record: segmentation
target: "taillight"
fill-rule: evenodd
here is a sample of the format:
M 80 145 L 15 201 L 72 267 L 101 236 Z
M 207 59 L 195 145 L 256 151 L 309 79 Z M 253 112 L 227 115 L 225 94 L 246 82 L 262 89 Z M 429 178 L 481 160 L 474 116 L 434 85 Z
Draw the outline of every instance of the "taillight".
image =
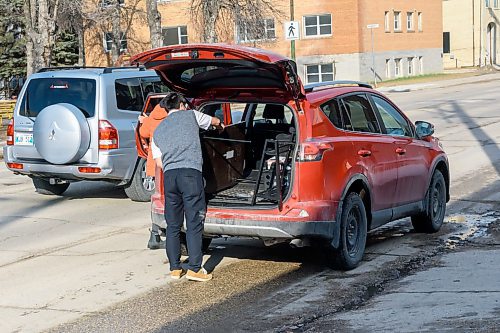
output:
M 298 160 L 302 162 L 314 161 L 318 161 L 322 159 L 323 155 L 326 151 L 333 150 L 334 147 L 332 143 L 324 142 L 307 142 L 300 145 Z
M 9 123 L 7 127 L 7 145 L 14 145 L 14 123 L 13 119 L 10 119 Z
M 110 122 L 106 120 L 99 120 L 99 149 L 106 149 L 104 150 L 113 149 L 118 149 L 118 132 L 114 126 Z
M 23 169 L 23 164 L 19 163 L 7 163 L 7 166 L 12 169 Z
M 101 172 L 101 168 L 95 167 L 78 167 L 79 172 L 84 173 L 99 173 Z

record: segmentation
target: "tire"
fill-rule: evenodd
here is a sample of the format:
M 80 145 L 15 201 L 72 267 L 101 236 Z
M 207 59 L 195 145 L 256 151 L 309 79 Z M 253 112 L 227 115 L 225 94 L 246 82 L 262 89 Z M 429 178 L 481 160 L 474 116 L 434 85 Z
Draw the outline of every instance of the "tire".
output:
M 187 245 L 186 234 L 183 232 L 181 232 L 181 255 L 183 256 L 187 256 L 189 255 Z M 207 253 L 212 240 L 212 238 L 207 237 L 203 237 L 202 240 L 202 251 L 203 253 Z
M 146 159 L 140 158 L 135 170 L 133 176 L 132 180 L 125 187 L 125 193 L 131 200 L 139 202 L 146 202 L 150 201 L 151 197 L 154 192 L 155 188 L 154 178 L 146 177 Z
M 338 248 L 331 248 L 332 250 L 330 263 L 334 268 L 344 270 L 351 270 L 358 266 L 363 257 L 366 243 L 367 233 L 367 216 L 364 203 L 358 193 L 350 193 L 344 200 L 342 207 L 340 226 L 340 240 Z
M 70 184 L 68 183 L 51 185 L 47 180 L 41 178 L 33 177 L 32 180 L 37 193 L 45 195 L 61 195 L 66 191 Z
M 439 231 L 443 223 L 446 210 L 446 183 L 443 175 L 439 170 L 435 170 L 428 190 L 425 199 L 425 212 L 411 217 L 412 224 L 416 232 L 433 233 Z

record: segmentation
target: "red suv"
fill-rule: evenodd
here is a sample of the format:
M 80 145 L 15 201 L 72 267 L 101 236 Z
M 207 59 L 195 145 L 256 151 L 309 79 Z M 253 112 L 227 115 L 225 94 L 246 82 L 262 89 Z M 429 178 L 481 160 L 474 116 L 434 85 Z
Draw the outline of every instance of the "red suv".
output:
M 222 133 L 210 130 L 201 133 L 208 209 L 203 233 L 207 239 L 220 236 L 237 236 L 261 238 L 267 245 L 285 241 L 297 246 L 310 245 L 325 245 L 333 264 L 343 269 L 353 269 L 361 261 L 365 247 L 367 231 L 397 219 L 409 216 L 416 231 L 437 232 L 442 225 L 449 194 L 449 169 L 447 157 L 437 138 L 433 137 L 433 125 L 423 121 L 413 124 L 389 99 L 366 84 L 355 82 L 323 82 L 303 86 L 297 74 L 296 64 L 288 58 L 263 50 L 238 46 L 214 44 L 199 44 L 163 47 L 134 56 L 132 62 L 156 70 L 168 88 L 182 93 L 192 101 L 192 106 L 205 113 L 220 117 L 227 126 Z M 152 220 L 164 228 L 164 203 L 161 170 L 157 170 L 156 191 L 152 198 Z

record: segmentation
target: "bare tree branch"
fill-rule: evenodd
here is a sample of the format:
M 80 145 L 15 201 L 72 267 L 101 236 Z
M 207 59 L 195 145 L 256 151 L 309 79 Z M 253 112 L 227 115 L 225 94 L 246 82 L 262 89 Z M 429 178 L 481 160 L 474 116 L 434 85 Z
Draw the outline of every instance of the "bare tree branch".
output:
M 201 29 L 200 34 L 203 41 L 209 43 L 218 42 L 222 34 L 230 36 L 236 26 L 238 36 L 245 35 L 245 39 L 254 40 L 267 40 L 264 19 L 276 19 L 279 23 L 284 16 L 283 11 L 271 0 L 191 0 L 190 9 L 192 19 L 197 27 Z

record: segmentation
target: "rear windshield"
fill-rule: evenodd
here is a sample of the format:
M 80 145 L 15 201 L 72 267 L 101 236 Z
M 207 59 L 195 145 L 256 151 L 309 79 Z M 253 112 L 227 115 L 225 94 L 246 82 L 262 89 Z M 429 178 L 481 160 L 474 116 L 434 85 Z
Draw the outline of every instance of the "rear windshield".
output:
M 96 95 L 96 81 L 91 79 L 69 78 L 44 78 L 40 79 L 34 79 L 30 81 L 25 94 L 23 98 L 19 115 L 31 117 L 36 117 L 41 110 L 50 105 L 61 103 L 68 103 L 78 107 L 87 118 L 93 117 L 95 113 Z

